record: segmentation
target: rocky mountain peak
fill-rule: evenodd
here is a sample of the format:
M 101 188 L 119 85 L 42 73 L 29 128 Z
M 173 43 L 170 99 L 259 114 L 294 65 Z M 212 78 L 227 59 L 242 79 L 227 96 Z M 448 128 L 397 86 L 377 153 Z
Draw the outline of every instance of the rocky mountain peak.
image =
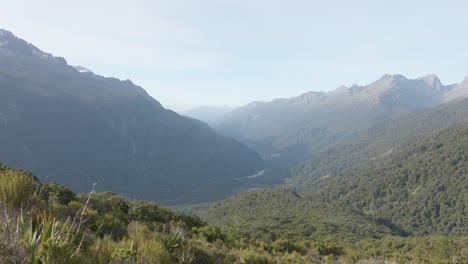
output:
M 440 80 L 437 75 L 433 74 L 428 75 L 420 78 L 418 79 L 421 80 L 425 82 L 432 87 L 439 89 L 443 87 L 443 86 Z
M 407 77 L 404 76 L 400 74 L 386 74 L 382 76 L 377 82 L 393 82 L 408 81 Z
M 82 66 L 78 66 L 80 65 L 76 66 L 73 66 L 74 69 L 81 73 L 92 73 L 92 71 Z
M 344 85 L 342 85 L 338 87 L 334 90 L 336 91 L 340 91 L 347 90 L 350 88 Z
M 0 47 L 4 49 L 7 49 L 13 51 L 17 51 L 24 54 L 31 54 L 40 52 L 43 53 L 39 49 L 25 41 L 24 40 L 17 37 L 12 33 L 9 31 L 2 29 L 0 29 Z
M 466 76 L 462 82 L 462 83 L 459 84 L 462 85 L 462 84 L 468 86 L 468 76 Z
M 445 96 L 445 101 L 448 101 L 453 100 L 459 98 L 464 98 L 468 96 L 468 76 L 459 84 L 454 86 L 454 88 L 449 91 Z
M 361 91 L 363 91 L 361 90 L 365 88 L 362 86 L 356 85 L 358 84 L 354 84 L 349 88 L 352 92 L 356 93 Z
M 405 76 L 401 75 L 396 75 L 384 74 L 381 78 L 366 86 L 361 96 L 368 97 L 377 98 L 381 96 L 382 94 L 387 93 L 391 91 L 400 90 L 404 83 L 409 81 Z
M 387 93 L 387 92 L 401 89 L 404 85 L 406 83 L 409 81 L 405 76 L 397 74 L 394 75 L 386 74 L 381 77 L 381 78 L 374 82 L 370 84 L 364 89 L 363 90 L 364 94 L 370 95 L 373 97 L 378 97 L 383 93 Z
M 22 39 L 17 37 L 9 31 L 0 28 L 0 50 L 2 49 L 6 52 L 28 57 L 34 57 L 44 59 L 49 59 L 58 62 L 66 64 L 66 60 L 60 57 L 55 57 L 48 53 L 44 52 L 35 46 Z
M 0 29 L 0 45 L 9 41 L 15 38 L 15 36 L 9 31 L 2 29 Z
M 464 95 L 462 96 L 468 95 L 468 75 L 457 87 L 457 88 L 461 95 L 462 94 Z

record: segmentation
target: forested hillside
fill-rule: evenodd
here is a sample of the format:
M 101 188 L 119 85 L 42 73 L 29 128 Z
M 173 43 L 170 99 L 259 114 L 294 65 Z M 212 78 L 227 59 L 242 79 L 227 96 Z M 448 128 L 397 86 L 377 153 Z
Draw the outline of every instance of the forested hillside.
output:
M 362 165 L 357 166 L 336 175 L 324 177 L 315 184 L 306 186 L 297 193 L 284 188 L 261 190 L 239 194 L 209 208 L 205 215 L 207 221 L 226 230 L 234 231 L 238 228 L 259 239 L 269 241 L 278 237 L 290 239 L 318 238 L 336 240 L 336 235 L 341 242 L 353 244 L 362 242 L 362 237 L 373 238 L 385 237 L 390 234 L 401 237 L 411 237 L 415 240 L 423 241 L 425 236 L 444 235 L 446 239 L 468 234 L 467 224 L 468 218 L 468 123 L 452 126 L 435 134 L 404 144 L 399 151 L 375 158 Z
M 424 235 L 431 234 L 468 234 L 468 124 L 451 127 L 436 135 L 408 144 L 397 154 L 378 158 L 362 166 L 358 166 L 338 175 L 324 179 L 317 185 L 302 192 L 311 199 L 331 203 L 335 203 L 361 212 L 378 220 L 390 223 L 410 234 Z
M 358 138 L 349 144 L 340 145 L 325 151 L 317 155 L 312 159 L 302 163 L 292 169 L 290 177 L 287 181 L 290 186 L 300 189 L 311 184 L 316 184 L 321 178 L 325 179 L 336 175 L 354 166 L 365 163 L 373 159 L 386 156 L 399 152 L 405 146 L 409 143 L 416 141 L 422 137 L 434 134 L 453 125 L 465 122 L 468 122 L 468 99 L 465 98 L 446 103 L 436 107 L 416 112 L 394 119 L 381 122 L 359 134 Z
M 214 205 L 204 214 L 204 218 L 214 225 L 226 228 L 231 232 L 238 232 L 243 235 L 264 241 L 272 242 L 279 238 L 299 241 L 307 239 L 355 242 L 364 238 L 380 238 L 393 233 L 391 229 L 384 225 L 376 223 L 371 219 L 344 207 L 303 198 L 293 191 L 285 188 L 273 188 L 238 194 Z

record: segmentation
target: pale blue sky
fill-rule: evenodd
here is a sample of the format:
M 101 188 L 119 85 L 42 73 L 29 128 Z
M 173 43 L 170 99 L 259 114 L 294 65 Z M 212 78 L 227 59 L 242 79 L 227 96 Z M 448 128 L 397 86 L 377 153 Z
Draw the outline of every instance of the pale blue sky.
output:
M 400 73 L 412 78 L 435 72 L 444 83 L 460 82 L 468 73 L 468 1 L 398 0 L 334 0 L 310 1 L 290 0 L 286 1 L 264 0 L 168 0 L 164 1 L 134 0 L 130 1 L 92 0 L 71 1 L 63 0 L 0 0 L 1 12 L 0 27 L 9 30 L 46 51 L 66 58 L 70 64 L 84 66 L 101 75 L 129 79 L 143 87 L 165 106 L 178 109 L 199 105 L 241 105 L 252 101 L 294 96 L 310 90 L 331 90 L 341 85 L 366 84 L 386 73 Z

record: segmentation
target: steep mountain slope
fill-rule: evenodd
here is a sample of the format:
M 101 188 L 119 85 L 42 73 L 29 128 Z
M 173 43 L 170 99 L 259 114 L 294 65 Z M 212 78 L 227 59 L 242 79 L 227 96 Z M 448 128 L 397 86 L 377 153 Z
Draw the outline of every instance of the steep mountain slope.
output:
M 328 178 L 308 191 L 311 199 L 327 202 L 332 202 L 361 211 L 368 215 L 393 223 L 407 232 L 420 235 L 431 234 L 468 234 L 468 142 L 468 123 L 445 130 L 438 134 L 407 145 L 400 153 L 386 157 L 378 158 L 364 165 L 353 168 L 338 176 Z
M 341 174 L 323 179 L 319 184 L 311 186 L 302 195 L 285 189 L 270 189 L 238 194 L 209 208 L 206 214 L 212 223 L 225 228 L 246 220 L 245 228 L 251 233 L 261 228 L 274 230 L 278 236 L 301 237 L 301 231 L 316 230 L 317 223 L 338 225 L 333 233 L 351 239 L 364 230 L 373 231 L 363 236 L 385 235 L 390 231 L 402 235 L 449 235 L 468 234 L 467 224 L 468 218 L 468 122 L 444 130 L 437 134 L 407 144 L 400 152 L 389 154 L 348 170 Z
M 360 131 L 370 127 L 380 121 L 396 117 L 416 110 L 435 106 L 445 101 L 462 95 L 464 91 L 454 92 L 456 85 L 443 86 L 437 76 L 431 75 L 412 80 L 400 75 L 385 75 L 380 79 L 367 86 L 354 85 L 350 87 L 342 87 L 330 92 L 310 92 L 294 98 L 286 99 L 279 99 L 269 102 L 258 102 L 233 110 L 211 124 L 216 129 L 222 133 L 242 140 L 268 158 L 284 161 L 288 165 L 305 160 L 313 155 L 336 145 L 351 142 Z M 450 91 L 453 95 L 449 96 Z
M 263 168 L 263 161 L 257 153 L 235 140 L 219 135 L 202 122 L 181 116 L 164 108 L 141 88 L 128 81 L 101 77 L 90 72 L 68 66 L 64 59 L 53 57 L 7 31 L 0 30 L 0 146 L 0 161 L 11 166 L 28 169 L 43 180 L 60 182 L 68 185 L 77 191 L 89 191 L 94 182 L 98 182 L 98 189 L 116 191 L 131 197 L 161 200 L 165 202 L 204 201 L 228 196 L 237 183 L 234 178 L 253 174 Z
M 468 96 L 468 75 L 463 81 L 463 82 L 456 86 L 453 90 L 449 91 L 446 95 L 446 100 L 453 100 L 459 98 L 464 98 Z
M 311 184 L 317 183 L 321 178 L 325 179 L 336 175 L 354 166 L 368 162 L 370 160 L 398 152 L 407 144 L 413 142 L 421 137 L 430 135 L 459 123 L 468 122 L 468 98 L 461 98 L 427 110 L 423 110 L 408 114 L 398 118 L 379 123 L 360 133 L 358 137 L 350 144 L 339 145 L 316 155 L 313 159 L 302 163 L 295 167 L 291 171 L 291 177 L 288 181 L 288 184 L 300 189 Z

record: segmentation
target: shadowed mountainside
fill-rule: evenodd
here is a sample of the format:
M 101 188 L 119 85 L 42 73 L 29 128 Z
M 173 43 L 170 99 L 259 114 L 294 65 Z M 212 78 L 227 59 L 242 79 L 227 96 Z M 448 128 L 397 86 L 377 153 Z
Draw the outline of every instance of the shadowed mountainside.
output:
M 42 180 L 54 181 L 69 185 L 76 191 L 88 191 L 96 181 L 99 189 L 116 191 L 131 197 L 160 200 L 166 202 L 177 203 L 187 201 L 207 201 L 227 197 L 239 183 L 233 178 L 254 174 L 263 168 L 263 160 L 257 153 L 236 140 L 219 135 L 205 124 L 197 120 L 181 116 L 162 107 L 160 103 L 148 95 L 145 91 L 128 80 L 123 81 L 113 78 L 106 78 L 67 64 L 65 60 L 43 52 L 34 46 L 2 29 L 0 36 L 0 146 L 0 161 L 14 167 L 20 167 L 30 170 Z

